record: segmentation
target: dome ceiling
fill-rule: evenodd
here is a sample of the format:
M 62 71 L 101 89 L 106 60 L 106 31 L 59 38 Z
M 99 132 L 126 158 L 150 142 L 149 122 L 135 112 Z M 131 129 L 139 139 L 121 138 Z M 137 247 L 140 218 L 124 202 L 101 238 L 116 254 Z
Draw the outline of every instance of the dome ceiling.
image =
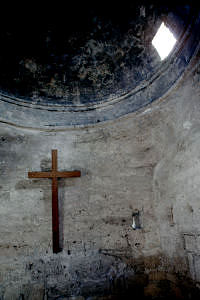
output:
M 5 104 L 11 105 L 12 116 L 16 115 L 16 105 L 21 106 L 23 111 L 22 124 L 26 118 L 25 114 L 32 118 L 32 123 L 38 122 L 32 110 L 37 109 L 37 114 L 43 110 L 40 124 L 45 120 L 41 127 L 50 125 L 48 121 L 50 117 L 52 126 L 82 125 L 111 119 L 138 109 L 151 102 L 167 91 L 180 75 L 190 60 L 198 43 L 196 36 L 199 26 L 198 13 L 189 5 L 169 6 L 156 4 L 150 1 L 129 1 L 123 7 L 121 3 L 116 2 L 114 6 L 94 3 L 87 4 L 83 2 L 81 6 L 76 3 L 67 10 L 61 7 L 54 9 L 47 13 L 42 12 L 32 15 L 26 14 L 19 17 L 17 22 L 2 22 L 0 30 L 1 43 L 0 56 L 0 84 L 2 107 L 5 111 Z M 151 43 L 154 35 L 163 20 L 173 32 L 178 41 L 175 49 L 169 58 L 162 62 L 157 52 Z M 188 38 L 192 27 L 193 37 Z M 191 45 L 186 45 L 186 36 Z M 144 91 L 150 85 L 148 93 Z M 59 124 L 60 116 L 63 121 Z M 51 116 L 47 115 L 51 110 Z M 48 113 L 44 114 L 48 109 Z

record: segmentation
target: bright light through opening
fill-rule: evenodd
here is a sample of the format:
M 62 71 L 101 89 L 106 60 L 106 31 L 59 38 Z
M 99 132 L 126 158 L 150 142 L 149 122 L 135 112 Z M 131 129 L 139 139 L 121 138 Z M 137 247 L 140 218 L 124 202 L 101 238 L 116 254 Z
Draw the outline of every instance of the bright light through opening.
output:
M 166 58 L 169 54 L 173 48 L 176 42 L 176 40 L 171 31 L 162 23 L 155 36 L 152 41 L 153 46 L 155 47 L 161 59 L 162 60 Z

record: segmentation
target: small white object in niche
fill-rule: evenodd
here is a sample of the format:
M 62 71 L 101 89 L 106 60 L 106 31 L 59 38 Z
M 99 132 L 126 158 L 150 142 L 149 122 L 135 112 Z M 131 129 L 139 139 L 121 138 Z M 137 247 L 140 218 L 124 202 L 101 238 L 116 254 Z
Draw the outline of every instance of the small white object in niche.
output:
M 133 220 L 132 221 L 132 227 L 134 230 L 139 229 L 141 229 L 140 218 L 140 212 L 137 210 L 135 210 L 132 215 Z

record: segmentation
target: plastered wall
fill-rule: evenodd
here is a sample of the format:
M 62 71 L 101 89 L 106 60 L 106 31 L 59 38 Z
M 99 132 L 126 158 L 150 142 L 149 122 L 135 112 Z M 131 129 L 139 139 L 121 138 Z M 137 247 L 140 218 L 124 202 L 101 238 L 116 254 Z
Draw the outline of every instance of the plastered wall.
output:
M 86 297 L 93 293 L 109 293 L 121 286 L 131 285 L 138 273 L 143 279 L 154 270 L 170 273 L 179 272 L 199 281 L 200 276 L 199 259 L 200 237 L 199 225 L 200 220 L 199 189 L 200 181 L 199 160 L 200 128 L 199 77 L 197 68 L 184 76 L 181 82 L 164 98 L 136 114 L 131 114 L 115 121 L 92 127 L 59 131 L 42 131 L 1 124 L 0 129 L 0 283 L 0 299 L 54 299 L 60 296 L 82 295 Z M 47 179 L 28 179 L 27 171 L 48 171 L 51 167 L 51 149 L 58 149 L 58 170 L 81 170 L 82 174 L 81 178 L 59 179 L 60 218 L 62 251 L 57 255 L 52 253 L 51 190 L 51 181 Z M 135 211 L 139 211 L 140 229 L 132 229 L 132 216 Z

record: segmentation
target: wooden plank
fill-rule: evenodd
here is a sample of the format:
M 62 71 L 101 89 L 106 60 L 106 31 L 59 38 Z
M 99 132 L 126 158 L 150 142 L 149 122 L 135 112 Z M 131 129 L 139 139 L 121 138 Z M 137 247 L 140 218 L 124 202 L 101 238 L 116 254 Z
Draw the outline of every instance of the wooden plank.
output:
M 81 176 L 81 172 L 79 171 L 66 171 L 64 172 L 56 172 L 56 177 L 63 178 L 61 177 L 66 178 L 75 177 L 79 177 Z
M 53 173 L 51 172 L 28 172 L 28 177 L 31 178 L 51 178 L 53 177 Z
M 62 178 L 62 177 L 64 178 L 79 177 L 81 176 L 81 172 L 79 171 L 71 171 L 57 172 L 59 171 L 55 172 L 55 171 L 53 172 L 28 172 L 28 177 L 31 178 L 54 178 L 52 177 Z
M 53 253 L 57 253 L 60 252 L 59 241 L 59 216 L 58 199 L 58 185 L 57 178 L 53 177 L 55 178 L 52 178 L 52 228 L 53 246 Z
M 57 171 L 57 150 L 53 149 L 55 150 L 52 150 L 52 171 Z

